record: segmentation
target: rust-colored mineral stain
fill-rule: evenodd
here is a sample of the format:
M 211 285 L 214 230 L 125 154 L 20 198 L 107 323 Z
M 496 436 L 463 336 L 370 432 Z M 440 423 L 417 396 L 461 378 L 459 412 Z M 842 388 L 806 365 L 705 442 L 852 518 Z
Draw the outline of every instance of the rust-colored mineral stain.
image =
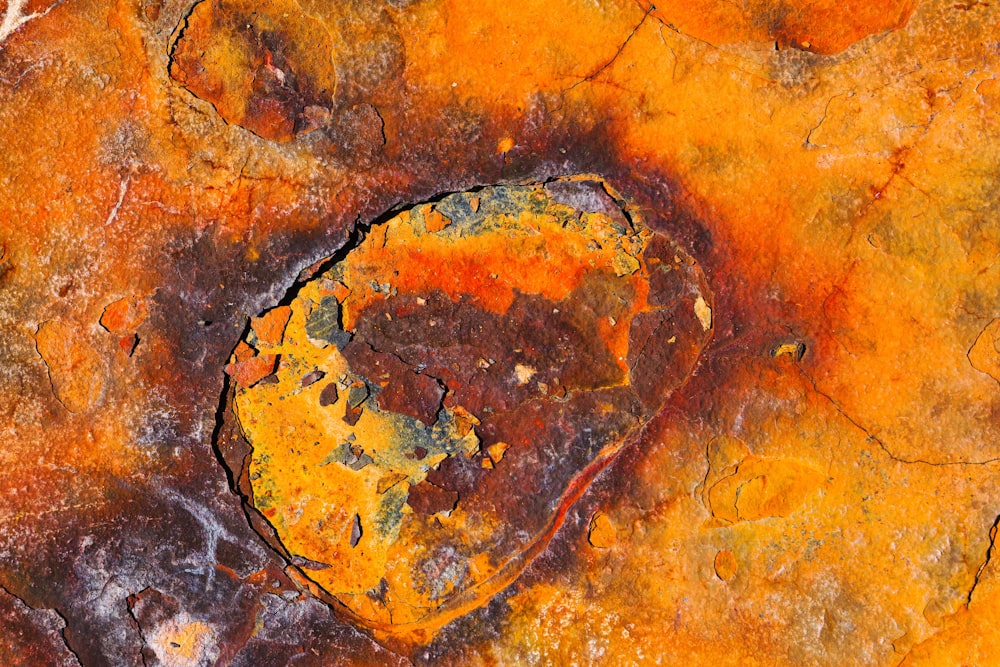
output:
M 298 286 L 279 317 L 272 310 L 258 318 L 227 369 L 238 381 L 226 404 L 229 443 L 222 447 L 253 512 L 273 527 L 272 545 L 294 559 L 330 565 L 298 574 L 308 579 L 312 590 L 350 620 L 384 640 L 411 645 L 431 640 L 438 628 L 486 602 L 513 581 L 550 540 L 574 502 L 690 373 L 711 332 L 711 296 L 698 265 L 666 236 L 653 232 L 597 177 L 574 177 L 528 185 L 503 185 L 451 196 L 407 210 L 378 226 L 327 271 Z M 602 549 L 613 545 L 614 529 L 604 516 L 591 531 L 591 544 Z M 257 359 L 279 359 L 272 377 L 240 379 Z
M 226 122 L 237 124 L 266 139 L 284 142 L 323 126 L 330 118 L 336 81 L 333 38 L 327 25 L 309 16 L 292 0 L 280 0 L 264 4 L 242 0 L 201 0 L 179 27 L 171 48 L 170 75 L 196 96 L 211 103 Z
M 673 29 L 716 45 L 749 41 L 773 42 L 779 48 L 791 47 L 823 54 L 836 54 L 868 36 L 904 27 L 917 5 L 916 0 L 894 0 L 878 3 L 836 0 L 754 0 L 737 4 L 726 0 L 695 0 L 694 2 L 658 4 L 651 12 Z

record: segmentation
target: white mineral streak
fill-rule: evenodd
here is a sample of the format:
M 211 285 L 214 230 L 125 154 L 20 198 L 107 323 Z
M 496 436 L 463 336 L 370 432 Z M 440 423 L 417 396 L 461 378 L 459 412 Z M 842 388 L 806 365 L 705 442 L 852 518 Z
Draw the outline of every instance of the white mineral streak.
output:
M 60 3 L 54 4 L 44 11 L 25 14 L 24 11 L 28 0 L 8 0 L 7 8 L 0 23 L 0 51 L 6 39 L 23 25 L 30 21 L 45 15 Z
M 700 322 L 704 330 L 709 330 L 712 325 L 712 310 L 703 297 L 699 295 L 694 304 L 694 311 Z

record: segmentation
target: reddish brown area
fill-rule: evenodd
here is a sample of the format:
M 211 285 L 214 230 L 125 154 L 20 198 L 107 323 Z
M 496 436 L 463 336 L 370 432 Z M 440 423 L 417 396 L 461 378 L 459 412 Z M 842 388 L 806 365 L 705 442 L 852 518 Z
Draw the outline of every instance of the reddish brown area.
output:
M 449 491 L 428 481 L 424 481 L 410 489 L 407 503 L 418 513 L 430 515 L 440 512 L 450 511 L 454 509 L 459 499 L 459 492 Z
M 429 426 L 436 422 L 445 391 L 439 382 L 429 375 L 416 371 L 414 366 L 408 364 L 395 355 L 374 350 L 370 344 L 358 341 L 352 341 L 344 348 L 343 353 L 351 367 L 381 388 L 376 398 L 380 409 L 402 414 L 418 419 Z
M 68 667 L 79 664 L 61 634 L 64 621 L 53 611 L 36 611 L 5 591 L 0 589 L 0 636 L 4 637 L 0 645 L 0 657 L 5 665 L 12 667 L 34 667 L 38 665 L 50 665 L 54 667 Z
M 277 365 L 277 356 L 272 354 L 262 354 L 229 364 L 225 368 L 227 374 L 234 378 L 241 386 L 248 387 L 252 386 L 272 373 Z
M 334 404 L 338 399 L 339 393 L 335 382 L 331 382 L 325 386 L 320 395 L 319 404 L 324 407 Z
M 358 318 L 356 325 L 357 336 L 375 348 L 397 355 L 412 367 L 423 366 L 427 375 L 440 378 L 450 391 L 450 400 L 479 416 L 487 406 L 502 411 L 531 400 L 538 392 L 537 383 L 542 382 L 555 390 L 589 390 L 623 381 L 623 374 L 603 339 L 594 331 L 588 335 L 574 322 L 586 319 L 591 326 L 599 317 L 611 315 L 587 300 L 601 296 L 592 289 L 581 288 L 581 295 L 573 295 L 560 304 L 529 295 L 519 295 L 504 316 L 498 316 L 475 306 L 474 297 L 464 297 L 455 302 L 438 292 L 427 293 L 425 306 L 414 306 L 415 296 L 405 293 L 390 301 L 375 304 Z M 518 363 L 539 370 L 530 383 L 518 386 L 512 380 Z M 486 369 L 480 360 L 494 359 Z M 428 340 L 440 341 L 432 347 L 427 344 Z M 495 358 L 501 350 L 506 356 Z
M 251 4 L 203 0 L 194 7 L 171 50 L 171 76 L 197 96 L 212 104 L 227 121 L 240 125 L 262 137 L 277 141 L 289 141 L 297 135 L 315 130 L 329 122 L 336 78 L 332 57 L 332 44 L 324 28 L 303 14 L 294 3 L 260 8 Z

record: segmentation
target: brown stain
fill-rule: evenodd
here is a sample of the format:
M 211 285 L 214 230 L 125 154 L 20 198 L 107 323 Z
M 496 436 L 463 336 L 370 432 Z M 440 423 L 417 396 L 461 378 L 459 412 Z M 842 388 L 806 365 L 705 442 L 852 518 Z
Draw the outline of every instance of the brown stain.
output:
M 212 104 L 226 121 L 240 125 L 266 139 L 284 142 L 324 126 L 330 119 L 336 82 L 333 41 L 326 26 L 314 19 L 301 14 L 298 5 L 292 2 L 267 7 L 232 1 L 204 0 L 196 4 L 178 27 L 176 39 L 170 49 L 170 75 L 194 94 Z

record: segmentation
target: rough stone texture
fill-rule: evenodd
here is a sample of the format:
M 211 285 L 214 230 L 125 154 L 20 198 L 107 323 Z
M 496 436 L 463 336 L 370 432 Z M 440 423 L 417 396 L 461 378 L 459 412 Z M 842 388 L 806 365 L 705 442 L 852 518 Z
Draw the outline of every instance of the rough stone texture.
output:
M 141 0 L 62 2 L 7 0 L 0 4 L 0 537 L 4 663 L 103 664 L 602 664 L 990 664 L 1000 660 L 993 537 L 1000 508 L 1000 389 L 996 348 L 1000 297 L 1000 139 L 1000 6 L 984 2 L 865 3 L 689 3 L 684 7 L 582 0 L 261 2 L 250 34 L 237 30 L 246 3 Z M 385 221 L 407 206 L 480 186 L 586 173 L 612 182 L 649 228 L 673 239 L 700 266 L 710 287 L 713 337 L 690 376 L 566 515 L 561 529 L 511 586 L 420 645 L 387 649 L 316 599 L 249 521 L 218 457 L 217 420 L 229 361 L 250 322 L 279 304 L 294 283 L 319 274 L 359 228 Z M 244 378 L 266 388 L 269 376 L 250 366 Z M 427 510 L 451 502 L 428 488 Z M 316 53 L 296 40 L 307 38 L 332 52 Z M 346 388 L 330 402 L 354 401 Z

